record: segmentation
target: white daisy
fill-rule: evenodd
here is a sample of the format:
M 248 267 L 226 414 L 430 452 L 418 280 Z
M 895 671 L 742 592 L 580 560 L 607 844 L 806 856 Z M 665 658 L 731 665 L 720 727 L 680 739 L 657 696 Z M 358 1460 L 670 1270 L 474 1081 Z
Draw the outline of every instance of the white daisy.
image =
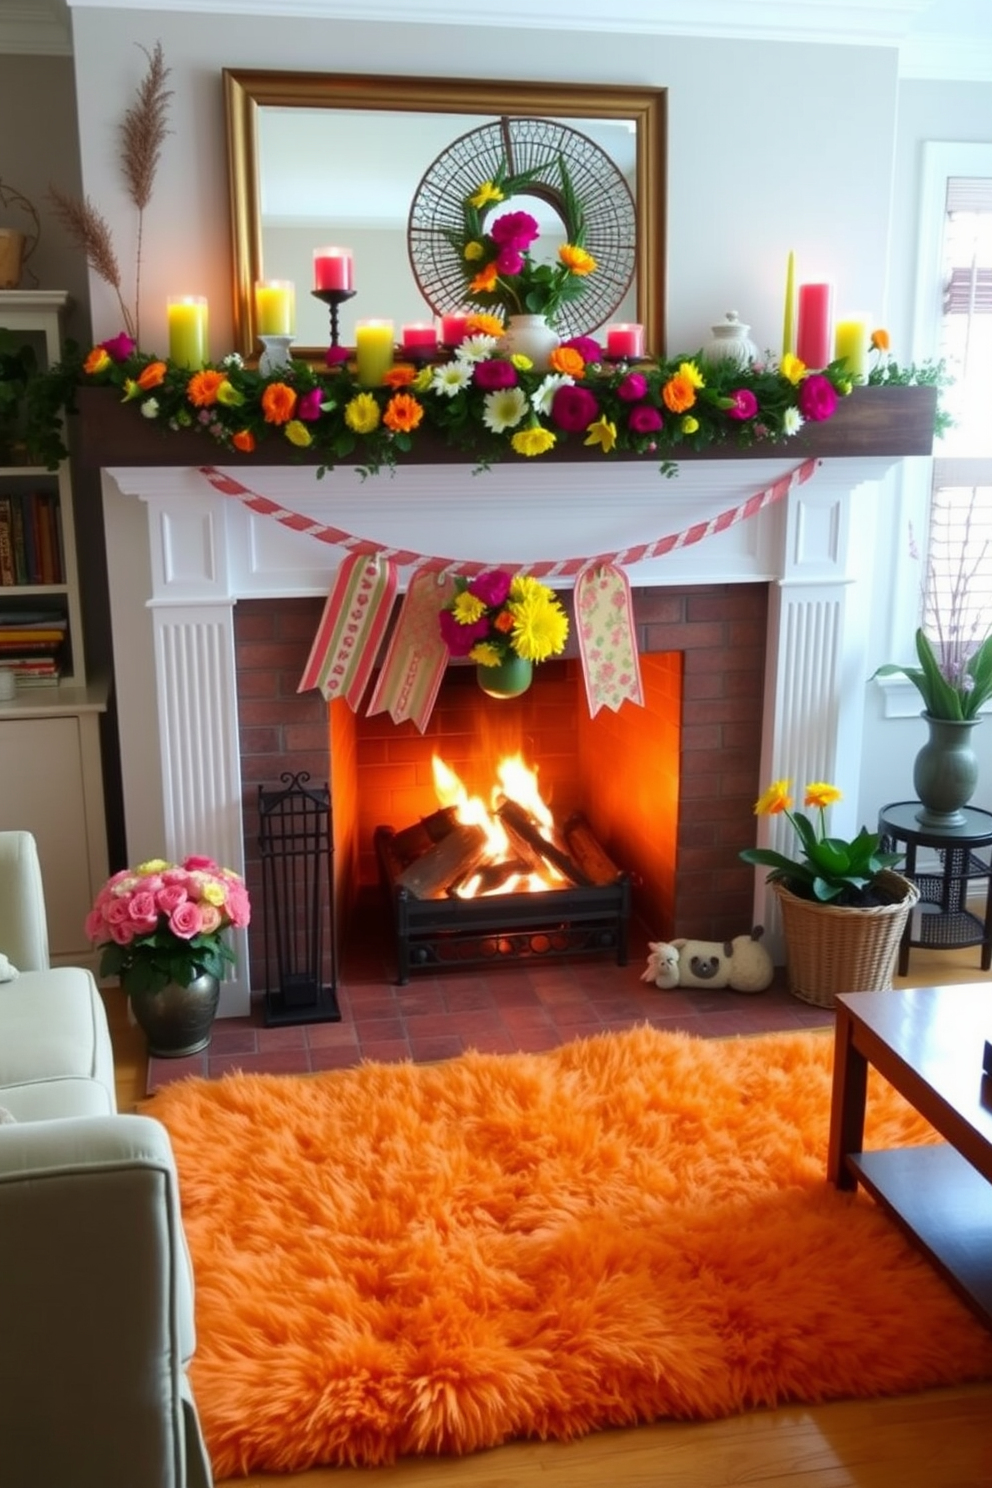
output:
M 236 352 L 230 352 L 223 358 L 222 365 L 230 369 L 238 370 L 242 368 L 244 364 L 241 355 Z
M 805 422 L 802 416 L 796 408 L 790 407 L 784 411 L 782 426 L 784 434 L 788 436 L 797 434 Z
M 452 398 L 470 384 L 473 374 L 472 365 L 467 361 L 454 360 L 434 369 L 431 381 L 432 391 Z
M 149 398 L 140 403 L 140 412 L 147 418 L 151 419 L 157 417 L 159 413 L 159 402 L 154 398 Z
M 516 426 L 527 413 L 527 399 L 522 389 L 518 387 L 495 390 L 487 394 L 484 400 L 483 422 L 492 432 L 501 433 Z
M 497 338 L 479 334 L 470 337 L 462 341 L 456 350 L 456 359 L 468 362 L 477 362 L 489 359 L 493 354 L 497 345 Z
M 566 374 L 551 374 L 544 379 L 538 388 L 533 394 L 531 400 L 534 410 L 540 414 L 549 414 L 554 395 L 560 387 L 574 385 L 576 379 Z

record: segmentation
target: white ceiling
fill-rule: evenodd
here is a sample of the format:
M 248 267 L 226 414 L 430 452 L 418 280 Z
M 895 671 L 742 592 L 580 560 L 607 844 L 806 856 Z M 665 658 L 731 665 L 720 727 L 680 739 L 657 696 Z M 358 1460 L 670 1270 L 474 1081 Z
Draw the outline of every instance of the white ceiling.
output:
M 689 36 L 899 46 L 900 72 L 903 77 L 992 81 L 992 0 L 693 0 L 594 0 L 501 0 L 500 7 L 468 6 L 461 0 L 421 0 L 414 9 L 407 0 L 0 0 L 0 53 L 70 54 L 71 50 L 70 8 L 120 9 L 316 17 L 404 23 L 481 25 Z

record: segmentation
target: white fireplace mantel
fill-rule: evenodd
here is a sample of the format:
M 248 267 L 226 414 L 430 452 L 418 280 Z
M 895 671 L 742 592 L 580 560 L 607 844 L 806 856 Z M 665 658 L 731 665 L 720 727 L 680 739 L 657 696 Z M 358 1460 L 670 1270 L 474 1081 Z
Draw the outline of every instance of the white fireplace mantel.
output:
M 343 550 L 253 513 L 240 499 L 219 494 L 196 468 L 111 466 L 104 469 L 103 488 L 128 860 L 196 851 L 244 869 L 233 614 L 238 599 L 325 595 Z M 513 564 L 596 556 L 677 533 L 731 510 L 796 467 L 797 459 L 686 462 L 670 481 L 649 464 L 498 467 L 474 476 L 468 467 L 415 466 L 364 480 L 353 470 L 337 470 L 318 480 L 310 467 L 270 466 L 230 470 L 237 481 L 292 511 L 358 536 L 435 557 Z M 869 490 L 897 461 L 897 455 L 820 460 L 812 477 L 784 499 L 722 532 L 627 569 L 633 587 L 766 581 L 772 584 L 762 739 L 762 778 L 843 779 L 860 753 L 864 706 L 867 584 L 856 583 L 874 548 L 874 504 Z M 223 986 L 221 1012 L 227 1016 L 248 1013 L 250 986 L 246 937 L 242 936 L 235 975 Z M 853 791 L 834 811 L 837 833 L 855 832 Z M 754 916 L 776 935 L 775 905 L 758 889 Z

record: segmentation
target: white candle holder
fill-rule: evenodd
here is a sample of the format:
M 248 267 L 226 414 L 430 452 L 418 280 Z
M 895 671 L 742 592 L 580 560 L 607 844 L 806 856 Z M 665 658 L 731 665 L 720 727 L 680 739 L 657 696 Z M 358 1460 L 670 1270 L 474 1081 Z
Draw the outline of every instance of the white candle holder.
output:
M 260 335 L 259 339 L 263 348 L 259 361 L 259 373 L 264 376 L 272 375 L 291 365 L 291 348 L 294 337 L 283 335 Z

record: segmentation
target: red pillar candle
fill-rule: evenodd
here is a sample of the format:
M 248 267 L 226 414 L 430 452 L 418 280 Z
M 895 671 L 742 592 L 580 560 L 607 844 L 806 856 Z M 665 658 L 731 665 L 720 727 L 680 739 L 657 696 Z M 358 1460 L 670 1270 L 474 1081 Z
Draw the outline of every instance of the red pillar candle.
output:
M 644 353 L 644 326 L 637 323 L 619 323 L 606 326 L 607 347 L 606 352 L 608 357 L 615 360 L 641 358 Z
M 442 315 L 442 340 L 445 346 L 452 347 L 458 346 L 467 337 L 469 314 L 463 313 L 446 314 Z
M 351 250 L 334 246 L 318 248 L 314 252 L 314 289 L 319 291 L 326 290 L 352 291 L 354 287 L 353 278 L 353 256 Z
M 808 283 L 799 285 L 798 295 L 796 346 L 796 355 L 808 368 L 821 369 L 827 366 L 832 358 L 832 285 L 828 283 Z
M 403 350 L 407 352 L 435 352 L 437 347 L 437 332 L 435 324 L 431 323 L 409 323 L 402 326 L 401 337 Z

